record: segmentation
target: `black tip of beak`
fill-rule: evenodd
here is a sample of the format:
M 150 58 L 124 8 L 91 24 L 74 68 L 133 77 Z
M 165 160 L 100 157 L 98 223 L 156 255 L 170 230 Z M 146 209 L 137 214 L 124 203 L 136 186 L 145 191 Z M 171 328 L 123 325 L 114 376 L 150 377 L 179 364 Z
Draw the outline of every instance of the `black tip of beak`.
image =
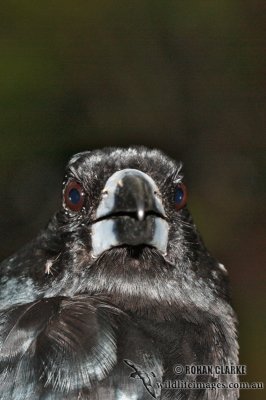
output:
M 156 197 L 154 188 L 151 182 L 141 175 L 136 173 L 130 173 L 123 176 L 121 179 L 120 185 L 117 185 L 115 190 L 113 208 L 111 212 L 112 214 L 129 215 L 133 217 L 139 221 L 143 221 L 148 214 L 156 214 L 163 217 L 163 209 L 160 203 Z
M 143 221 L 145 217 L 145 212 L 144 207 L 138 207 L 137 210 L 137 218 L 139 221 Z

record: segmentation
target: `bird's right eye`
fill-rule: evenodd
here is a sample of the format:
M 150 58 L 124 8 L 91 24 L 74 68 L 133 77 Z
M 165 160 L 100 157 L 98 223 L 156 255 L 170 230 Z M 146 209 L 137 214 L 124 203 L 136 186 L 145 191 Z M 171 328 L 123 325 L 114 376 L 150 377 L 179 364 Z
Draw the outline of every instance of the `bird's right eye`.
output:
M 64 192 L 64 205 L 72 211 L 80 211 L 84 205 L 85 195 L 83 188 L 81 184 L 75 181 L 69 181 L 66 186 Z

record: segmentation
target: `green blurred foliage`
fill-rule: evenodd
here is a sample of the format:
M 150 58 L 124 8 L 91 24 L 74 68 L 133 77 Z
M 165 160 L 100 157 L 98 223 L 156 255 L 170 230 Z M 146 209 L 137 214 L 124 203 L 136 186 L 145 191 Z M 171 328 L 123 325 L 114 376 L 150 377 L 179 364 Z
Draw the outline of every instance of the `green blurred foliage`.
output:
M 141 144 L 161 148 L 173 157 L 184 161 L 184 170 L 190 193 L 190 208 L 210 250 L 227 265 L 231 277 L 233 298 L 240 320 L 241 362 L 248 365 L 249 381 L 265 380 L 263 357 L 265 330 L 265 225 L 263 221 L 265 208 L 265 2 L 249 0 L 161 1 L 139 0 L 132 2 L 108 0 L 95 2 L 85 1 L 9 1 L 1 5 L 0 45 L 1 49 L 0 76 L 0 121 L 1 143 L 0 159 L 1 209 L 0 217 L 1 257 L 5 257 L 36 234 L 59 204 L 63 166 L 73 152 L 110 145 L 127 146 L 131 144 Z M 251 392 L 243 391 L 241 399 L 251 399 Z M 262 398 L 262 393 L 254 393 L 256 399 Z

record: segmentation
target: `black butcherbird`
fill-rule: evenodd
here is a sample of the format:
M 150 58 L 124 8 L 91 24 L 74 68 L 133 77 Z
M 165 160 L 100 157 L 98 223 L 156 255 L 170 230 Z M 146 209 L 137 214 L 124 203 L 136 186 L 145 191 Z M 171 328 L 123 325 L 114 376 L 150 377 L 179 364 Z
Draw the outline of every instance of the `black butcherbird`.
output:
M 236 335 L 236 319 L 230 303 L 226 270 L 207 251 L 186 207 L 187 194 L 180 172 L 181 166 L 157 150 L 150 150 L 143 147 L 125 149 L 109 148 L 103 150 L 82 152 L 73 156 L 67 166 L 63 186 L 62 207 L 53 217 L 46 228 L 32 242 L 0 264 L 0 400 L 61 400 L 65 399 L 116 400 L 174 399 L 238 399 L 238 389 L 227 389 L 227 383 L 238 383 L 237 375 L 219 375 L 209 369 L 206 375 L 186 375 L 186 365 L 235 365 L 238 361 L 238 347 Z

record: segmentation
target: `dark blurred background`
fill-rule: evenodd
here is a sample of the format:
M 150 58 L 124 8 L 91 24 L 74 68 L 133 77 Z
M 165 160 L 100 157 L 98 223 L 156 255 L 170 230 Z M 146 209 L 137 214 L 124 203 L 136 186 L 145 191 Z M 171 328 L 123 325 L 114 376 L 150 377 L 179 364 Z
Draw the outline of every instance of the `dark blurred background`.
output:
M 265 75 L 266 1 L 246 0 L 133 1 L 61 1 L 31 2 L 10 0 L 1 4 L 0 47 L 0 122 L 1 142 L 0 161 L 1 207 L 0 220 L 1 232 L 1 258 L 5 257 L 34 236 L 46 223 L 59 204 L 64 165 L 71 154 L 75 152 L 109 145 L 122 146 L 141 144 L 162 149 L 171 156 L 184 162 L 184 171 L 190 194 L 189 206 L 209 249 L 228 268 L 231 279 L 234 306 L 238 313 L 240 325 L 241 363 L 248 365 L 248 374 L 243 381 L 265 381 L 265 280 L 265 189 L 265 92 L 266 86 Z M 263 399 L 263 392 L 242 391 L 242 399 Z

